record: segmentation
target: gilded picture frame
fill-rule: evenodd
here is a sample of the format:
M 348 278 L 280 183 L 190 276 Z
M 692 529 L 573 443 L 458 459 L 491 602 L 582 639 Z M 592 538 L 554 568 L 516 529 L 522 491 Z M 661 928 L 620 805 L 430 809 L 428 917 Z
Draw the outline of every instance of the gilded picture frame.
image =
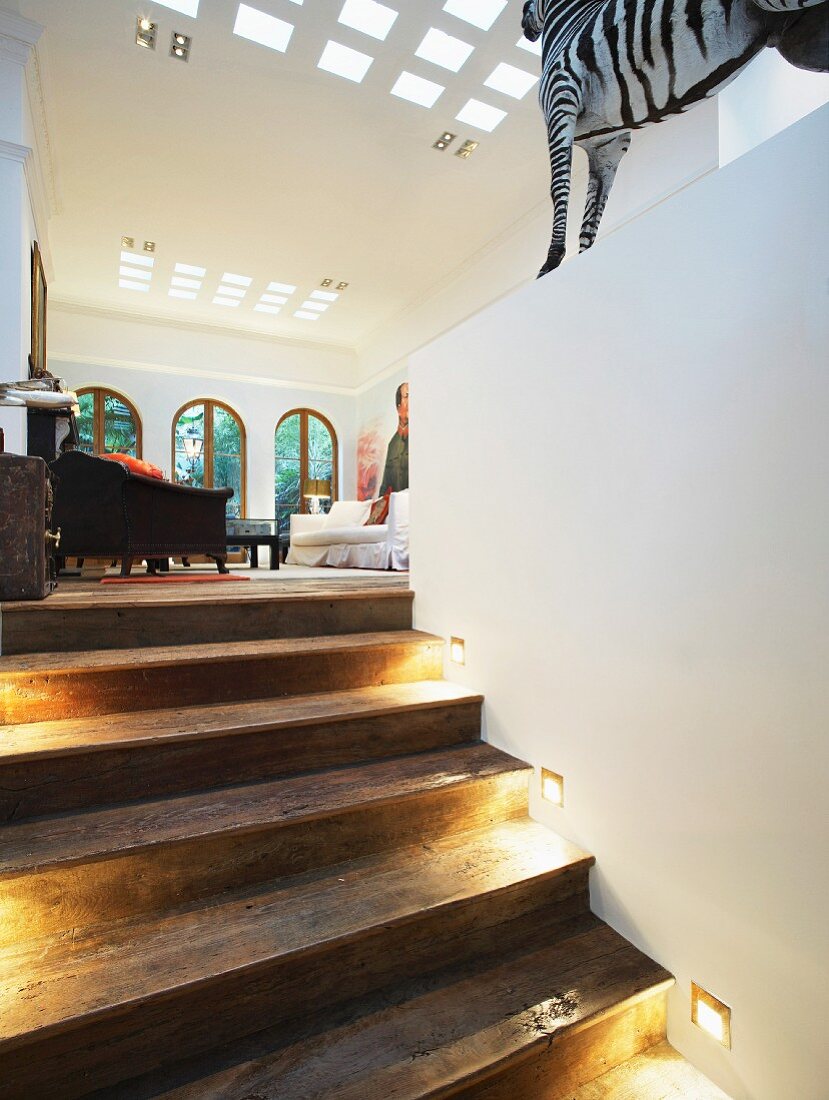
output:
M 46 342 L 47 336 L 47 287 L 41 254 L 38 244 L 34 242 L 32 250 L 31 334 L 30 376 L 35 377 L 43 377 L 47 372 Z

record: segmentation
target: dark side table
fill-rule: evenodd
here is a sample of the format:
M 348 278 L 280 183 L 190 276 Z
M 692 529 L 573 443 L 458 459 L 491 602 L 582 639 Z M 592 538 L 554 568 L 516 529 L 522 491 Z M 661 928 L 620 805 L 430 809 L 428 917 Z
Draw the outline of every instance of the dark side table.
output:
M 226 543 L 227 547 L 243 546 L 250 549 L 250 567 L 255 569 L 259 566 L 258 555 L 260 546 L 268 546 L 270 553 L 270 569 L 279 570 L 279 537 L 276 520 L 270 519 L 234 519 L 228 518 L 226 522 Z

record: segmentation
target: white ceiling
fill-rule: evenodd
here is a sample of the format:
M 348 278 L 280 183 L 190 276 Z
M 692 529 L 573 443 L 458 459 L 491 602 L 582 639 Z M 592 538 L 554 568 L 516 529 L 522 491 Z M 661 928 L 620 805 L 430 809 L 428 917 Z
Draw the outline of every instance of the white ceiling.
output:
M 148 0 L 19 0 L 20 13 L 47 27 L 42 44 L 51 80 L 50 123 L 63 205 L 49 227 L 55 272 L 50 292 L 57 298 L 152 316 L 218 325 L 352 347 L 359 345 L 545 198 L 547 190 L 546 141 L 534 87 L 520 102 L 483 84 L 501 61 L 537 74 L 541 61 L 518 46 L 522 0 L 511 0 L 488 33 L 444 11 L 443 0 L 384 0 L 400 13 L 384 43 L 337 22 L 344 0 L 250 0 L 250 5 L 296 25 L 288 50 L 281 54 L 232 34 L 239 0 L 201 0 L 196 20 Z M 121 235 L 158 243 L 150 292 L 125 291 L 117 286 Z M 457 75 L 414 55 L 431 26 L 476 46 Z M 376 58 L 361 85 L 316 68 L 328 39 Z M 392 96 L 388 92 L 404 70 L 447 87 L 431 110 Z M 351 285 L 317 322 L 303 321 L 292 316 L 325 276 Z M 470 97 L 509 112 L 496 130 L 488 135 L 454 119 Z M 195 302 L 167 296 L 176 262 L 208 269 Z M 212 304 L 223 271 L 251 277 L 251 286 L 238 309 Z M 253 307 L 272 280 L 298 286 L 278 316 L 255 312 Z M 158 45 L 154 53 L 134 45 L 136 16 L 145 15 L 159 24 Z M 188 64 L 167 56 L 173 30 L 193 36 Z M 452 154 L 467 137 L 481 144 L 468 162 Z M 446 153 L 431 147 L 444 129 L 459 135 Z

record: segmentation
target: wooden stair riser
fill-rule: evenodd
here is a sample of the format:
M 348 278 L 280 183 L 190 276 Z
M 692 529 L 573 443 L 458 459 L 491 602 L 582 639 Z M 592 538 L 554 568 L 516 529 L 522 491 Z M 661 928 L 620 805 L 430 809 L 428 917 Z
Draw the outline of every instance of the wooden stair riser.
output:
M 229 600 L 154 604 L 141 603 L 95 604 L 67 609 L 58 604 L 33 610 L 13 608 L 4 611 L 2 625 L 2 653 L 7 654 L 62 652 L 88 649 L 92 638 L 97 649 L 137 648 L 223 642 L 412 629 L 412 592 L 398 591 L 311 596 L 292 598 Z
M 494 1067 L 480 1079 L 467 1084 L 423 1093 L 423 1100 L 448 1100 L 456 1097 L 465 1100 L 564 1100 L 571 1100 L 574 1090 L 592 1081 L 665 1039 L 667 1027 L 667 992 L 661 988 L 639 998 L 563 1037 L 561 1041 L 539 1043 L 540 1048 L 516 1065 L 509 1063 Z
M 330 692 L 364 686 L 442 678 L 443 646 L 435 642 L 408 641 L 257 656 L 210 659 L 173 663 L 122 665 L 114 667 L 104 665 L 40 671 L 0 673 L 0 725 L 92 716 L 167 707 L 219 703 L 311 693 L 323 686 Z
M 7 915 L 0 930 L 0 946 L 131 916 L 153 913 L 273 879 L 339 863 L 354 857 L 410 845 L 413 835 L 424 843 L 446 836 L 526 816 L 528 801 L 528 772 L 517 770 L 389 800 L 361 804 L 318 817 L 304 816 L 287 824 L 277 819 L 258 829 L 201 833 L 185 841 L 163 842 L 107 858 L 62 865 L 50 870 L 38 868 L 23 876 L 0 879 L 0 902 Z
M 504 889 L 480 894 L 419 912 L 406 919 L 363 929 L 360 933 L 335 941 L 317 943 L 313 949 L 228 972 L 212 980 L 181 986 L 164 994 L 108 1009 L 27 1035 L 24 1040 L 0 1044 L 0 1078 L 4 1083 L 3 1100 L 71 1100 L 95 1089 L 108 1087 L 152 1069 L 288 1020 L 311 1016 L 401 981 L 491 952 L 496 942 L 505 951 L 519 946 L 529 926 L 563 923 L 588 910 L 587 866 L 526 880 Z
M 93 746 L 82 752 L 73 751 L 41 757 L 0 759 L 0 823 L 83 808 L 209 789 L 220 775 L 224 784 L 240 783 L 438 749 L 479 740 L 481 725 L 481 702 L 472 702 L 405 710 L 366 717 L 269 728 L 257 728 L 248 733 L 231 730 L 180 740 L 140 741 L 126 748 L 104 749 Z M 120 719 L 102 715 L 99 721 L 115 722 Z

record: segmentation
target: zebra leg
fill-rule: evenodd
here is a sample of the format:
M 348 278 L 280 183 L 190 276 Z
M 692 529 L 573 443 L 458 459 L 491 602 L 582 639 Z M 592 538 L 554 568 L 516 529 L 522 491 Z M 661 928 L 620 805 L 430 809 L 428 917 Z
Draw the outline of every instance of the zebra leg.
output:
M 554 74 L 550 87 L 541 93 L 542 103 L 546 108 L 551 169 L 551 194 L 554 210 L 553 232 L 547 259 L 538 274 L 539 278 L 558 267 L 565 255 L 567 219 L 572 165 L 572 155 L 576 121 L 580 106 L 579 92 L 575 84 L 563 74 Z
M 611 190 L 620 161 L 629 148 L 631 140 L 631 131 L 626 131 L 611 137 L 595 138 L 588 142 L 580 143 L 587 153 L 589 169 L 589 181 L 583 222 L 580 237 L 580 252 L 590 248 L 594 242 L 603 212 Z

